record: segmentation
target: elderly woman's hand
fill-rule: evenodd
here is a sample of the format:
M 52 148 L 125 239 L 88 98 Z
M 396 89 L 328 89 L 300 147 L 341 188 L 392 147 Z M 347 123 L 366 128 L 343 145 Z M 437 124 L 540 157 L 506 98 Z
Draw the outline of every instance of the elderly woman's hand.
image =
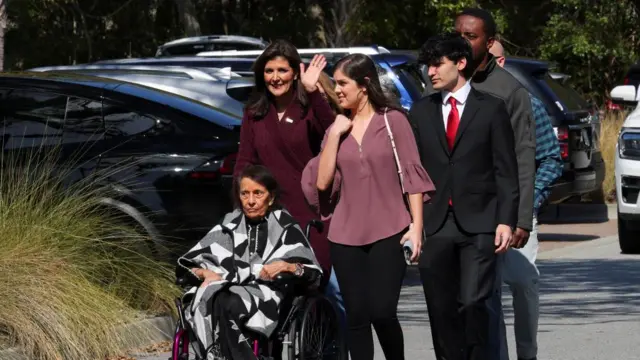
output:
M 222 276 L 219 274 L 211 270 L 199 268 L 196 268 L 192 269 L 193 272 L 197 277 L 203 281 L 200 287 L 204 287 L 210 284 L 210 283 L 222 280 Z
M 296 265 L 294 264 L 283 261 L 276 261 L 266 265 L 264 265 L 259 275 L 260 278 L 264 280 L 274 280 L 277 275 L 283 272 L 287 272 L 294 273 L 296 270 Z

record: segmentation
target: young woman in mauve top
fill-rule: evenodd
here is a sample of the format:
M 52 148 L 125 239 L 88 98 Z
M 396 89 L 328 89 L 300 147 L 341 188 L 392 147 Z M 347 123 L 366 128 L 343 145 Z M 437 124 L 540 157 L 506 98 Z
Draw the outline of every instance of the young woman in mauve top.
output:
M 240 146 L 234 172 L 236 176 L 248 165 L 263 165 L 274 175 L 281 189 L 280 202 L 303 228 L 311 220 L 317 218 L 305 200 L 301 187 L 301 174 L 307 162 L 319 153 L 323 135 L 335 119 L 336 115 L 318 87 L 319 79 L 326 64 L 324 56 L 315 55 L 306 71 L 296 48 L 292 44 L 284 40 L 274 40 L 254 62 L 255 91 L 245 109 L 241 127 Z M 324 230 L 321 234 L 312 228 L 310 239 L 313 250 L 324 271 L 324 279 L 328 280 L 331 267 L 327 237 L 329 222 L 326 220 Z M 335 276 L 327 285 L 326 292 L 341 308 L 342 300 Z
M 350 118 L 338 114 L 334 124 L 326 131 L 317 168 L 316 186 L 320 193 L 335 189 L 339 192 L 328 234 L 332 261 L 346 307 L 350 356 L 352 360 L 373 360 L 374 350 L 371 327 L 372 323 L 387 360 L 404 360 L 403 333 L 397 317 L 397 307 L 406 267 L 402 246 L 408 240 L 413 246 L 412 262 L 421 254 L 423 201 L 428 200 L 428 193 L 434 190 L 433 184 L 421 164 L 414 136 L 403 109 L 384 96 L 374 63 L 367 55 L 351 54 L 340 60 L 335 67 L 336 92 L 343 108 L 349 112 Z M 409 210 L 405 204 L 393 151 L 384 120 L 385 109 L 394 138 L 403 173 L 405 190 L 409 195 Z

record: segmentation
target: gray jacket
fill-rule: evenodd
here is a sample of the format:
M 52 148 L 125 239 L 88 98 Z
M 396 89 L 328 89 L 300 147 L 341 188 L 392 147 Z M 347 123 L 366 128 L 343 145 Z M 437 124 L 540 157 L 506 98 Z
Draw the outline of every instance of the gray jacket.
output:
M 517 226 L 526 230 L 532 230 L 534 187 L 536 170 L 535 153 L 535 120 L 532 115 L 531 105 L 528 91 L 513 76 L 496 64 L 494 56 L 489 55 L 490 59 L 485 69 L 475 73 L 472 79 L 472 86 L 477 90 L 488 93 L 505 101 L 510 118 L 515 138 L 519 180 L 520 197 Z M 435 92 L 430 81 L 426 81 L 425 96 Z

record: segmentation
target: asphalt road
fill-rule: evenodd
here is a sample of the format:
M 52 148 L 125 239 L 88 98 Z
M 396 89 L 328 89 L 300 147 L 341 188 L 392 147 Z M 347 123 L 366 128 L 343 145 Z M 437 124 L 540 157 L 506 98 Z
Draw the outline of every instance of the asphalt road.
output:
M 588 237 L 580 238 L 567 246 L 546 248 L 540 255 L 539 265 L 541 272 L 541 307 L 539 337 L 539 360 L 573 360 L 640 359 L 638 340 L 640 332 L 640 256 L 620 255 L 616 235 L 594 239 Z M 407 359 L 435 360 L 424 299 L 417 272 L 412 269 L 407 276 L 399 307 L 399 316 L 404 330 L 406 354 Z M 510 292 L 505 287 L 503 303 L 508 327 L 511 358 L 516 360 Z M 141 360 L 167 360 L 169 353 L 137 358 Z M 376 360 L 385 358 L 376 343 Z

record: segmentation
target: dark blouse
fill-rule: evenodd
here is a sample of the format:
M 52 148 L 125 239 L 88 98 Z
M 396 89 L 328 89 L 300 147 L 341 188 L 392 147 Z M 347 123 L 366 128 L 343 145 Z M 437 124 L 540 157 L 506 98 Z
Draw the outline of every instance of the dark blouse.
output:
M 235 176 L 248 165 L 262 165 L 268 168 L 278 182 L 281 190 L 280 202 L 292 215 L 303 229 L 309 221 L 317 217 L 307 203 L 302 191 L 301 182 L 302 173 L 307 163 L 319 153 L 322 140 L 326 129 L 333 123 L 335 116 L 332 109 L 318 90 L 308 94 L 310 103 L 306 114 L 299 102 L 293 101 L 286 110 L 281 120 L 278 119 L 276 107 L 272 104 L 266 116 L 261 119 L 255 119 L 245 111 L 241 127 L 240 146 L 234 173 Z M 311 245 L 319 262 L 326 271 L 330 268 L 329 247 L 327 236 L 329 225 L 327 220 L 322 235 L 313 230 L 310 237 Z

